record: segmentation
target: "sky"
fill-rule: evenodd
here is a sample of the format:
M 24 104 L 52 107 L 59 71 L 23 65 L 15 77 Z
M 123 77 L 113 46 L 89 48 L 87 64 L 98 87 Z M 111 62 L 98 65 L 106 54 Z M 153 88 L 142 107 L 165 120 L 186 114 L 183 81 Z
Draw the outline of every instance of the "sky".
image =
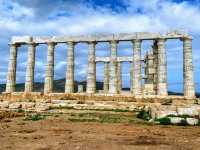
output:
M 0 83 L 5 83 L 8 68 L 9 50 L 8 44 L 12 36 L 21 35 L 39 36 L 72 35 L 79 35 L 103 33 L 109 34 L 110 33 L 118 33 L 149 32 L 158 32 L 162 33 L 173 30 L 179 30 L 187 32 L 193 37 L 193 59 L 196 91 L 200 92 L 200 33 L 200 0 L 75 0 L 31 0 L 0 0 L 0 55 L 3 56 L 0 60 Z M 168 90 L 172 91 L 181 92 L 183 91 L 183 58 L 182 42 L 179 40 L 168 40 L 166 42 L 168 69 Z M 81 81 L 86 80 L 87 70 L 87 61 L 88 45 L 85 43 L 80 43 L 76 45 L 75 52 L 75 80 Z M 59 79 L 65 77 L 67 58 L 67 44 L 57 44 L 55 52 L 55 74 L 54 79 Z M 36 52 L 35 81 L 40 82 L 44 82 L 47 51 L 47 45 L 38 45 Z M 18 51 L 17 66 L 17 83 L 21 83 L 25 81 L 25 75 L 27 59 L 27 46 L 21 46 Z M 132 56 L 132 47 L 131 42 L 120 42 L 118 46 L 118 56 Z M 130 63 L 122 63 L 122 75 L 123 87 L 127 87 L 130 86 Z M 96 47 L 96 56 L 109 56 L 110 52 L 109 45 L 108 43 L 98 43 Z M 152 41 L 143 41 L 142 46 L 142 57 L 144 57 L 145 53 L 151 49 Z M 97 64 L 97 81 L 103 81 L 103 64 Z

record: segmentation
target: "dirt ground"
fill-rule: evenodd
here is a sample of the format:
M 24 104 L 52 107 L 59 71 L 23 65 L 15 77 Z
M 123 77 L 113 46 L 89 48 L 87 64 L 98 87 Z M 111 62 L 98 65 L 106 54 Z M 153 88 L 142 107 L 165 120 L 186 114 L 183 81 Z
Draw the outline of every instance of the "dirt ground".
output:
M 76 116 L 81 117 L 85 116 L 85 113 L 79 111 L 79 115 L 71 112 L 67 114 L 51 115 L 36 121 L 26 119 L 18 113 L 14 115 L 4 115 L 5 117 L 0 116 L 0 149 L 3 150 L 74 150 L 152 150 L 150 149 L 157 150 L 196 150 L 200 149 L 200 127 L 172 126 L 168 126 L 154 125 L 139 121 L 138 119 L 127 122 L 127 118 L 119 121 L 116 119 L 116 115 L 121 116 L 126 116 L 133 117 L 128 113 L 113 113 L 115 119 L 106 118 L 101 122 L 96 121 L 94 114 L 93 116 L 86 114 L 91 118 L 87 120 L 82 119 L 78 120 Z M 70 121 L 69 117 L 71 117 L 75 117 Z

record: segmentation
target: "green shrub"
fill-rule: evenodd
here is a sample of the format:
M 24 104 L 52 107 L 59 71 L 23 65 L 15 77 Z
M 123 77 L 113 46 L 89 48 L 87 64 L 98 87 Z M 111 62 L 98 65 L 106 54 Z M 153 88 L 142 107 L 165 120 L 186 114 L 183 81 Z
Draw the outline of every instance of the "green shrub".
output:
M 33 115 L 29 115 L 24 119 L 27 120 L 37 121 L 40 120 L 45 119 L 45 116 L 40 114 L 31 114 Z
M 170 119 L 171 118 L 165 117 L 161 118 L 155 120 L 157 121 L 162 125 L 170 125 L 171 124 Z
M 150 120 L 150 118 L 151 118 L 149 113 L 143 110 L 141 111 L 137 114 L 137 118 L 140 118 L 146 120 Z

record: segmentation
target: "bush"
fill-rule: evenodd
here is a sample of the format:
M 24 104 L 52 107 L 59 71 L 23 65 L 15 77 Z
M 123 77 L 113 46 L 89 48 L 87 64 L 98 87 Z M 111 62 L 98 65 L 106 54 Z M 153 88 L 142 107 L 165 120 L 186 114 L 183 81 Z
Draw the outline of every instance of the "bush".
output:
M 143 119 L 148 121 L 149 119 L 150 121 L 150 117 L 151 118 L 149 113 L 143 110 L 139 112 L 137 116 L 137 118 Z
M 162 125 L 170 125 L 171 123 L 170 118 L 166 117 L 164 117 L 162 118 L 156 119 L 156 121 L 157 121 Z
M 45 119 L 45 116 L 40 114 L 32 114 L 34 115 L 29 115 L 24 119 L 27 120 L 37 121 L 40 120 Z

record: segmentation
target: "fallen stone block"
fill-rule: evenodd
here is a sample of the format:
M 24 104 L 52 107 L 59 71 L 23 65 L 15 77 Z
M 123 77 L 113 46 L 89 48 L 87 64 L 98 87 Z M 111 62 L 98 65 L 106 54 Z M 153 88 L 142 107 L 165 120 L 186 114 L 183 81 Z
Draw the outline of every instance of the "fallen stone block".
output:
M 198 125 L 199 123 L 199 119 L 193 118 L 186 118 L 186 121 L 188 125 Z

